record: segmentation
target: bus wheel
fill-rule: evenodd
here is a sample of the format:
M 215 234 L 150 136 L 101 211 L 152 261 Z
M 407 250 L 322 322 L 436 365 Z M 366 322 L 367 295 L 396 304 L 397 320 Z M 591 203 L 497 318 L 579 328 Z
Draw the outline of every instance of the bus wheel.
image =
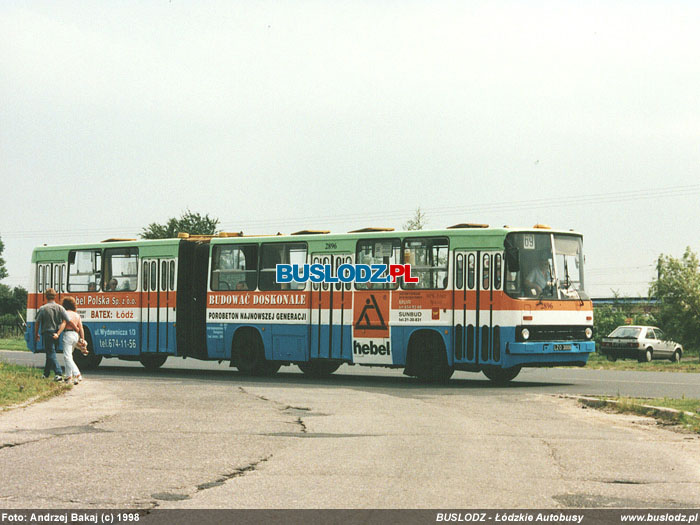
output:
M 257 333 L 251 330 L 245 330 L 238 334 L 234 337 L 232 354 L 234 366 L 242 373 L 248 375 L 262 376 L 275 374 L 280 368 L 281 364 L 266 360 L 262 341 Z
M 410 346 L 411 357 L 413 361 L 411 369 L 414 372 L 410 375 L 415 375 L 421 382 L 438 383 L 445 383 L 450 379 L 454 372 L 454 368 L 448 365 L 445 347 L 441 338 L 432 332 L 425 334 L 419 334 Z
M 306 375 L 310 377 L 319 378 L 328 377 L 340 367 L 341 363 L 337 363 L 329 361 L 310 361 L 312 362 L 297 363 L 298 368 Z
M 516 377 L 520 373 L 522 366 L 516 366 L 511 368 L 489 367 L 483 368 L 482 371 L 486 377 L 494 383 L 499 384 L 506 384 Z
M 139 359 L 141 363 L 146 369 L 150 371 L 154 371 L 158 369 L 167 361 L 168 355 L 166 354 L 142 354 Z
M 73 351 L 73 355 L 74 361 L 80 370 L 93 370 L 97 368 L 101 362 L 102 356 L 95 356 L 93 342 L 89 330 L 85 329 L 85 339 L 87 343 L 88 353 L 87 355 L 83 355 L 79 350 L 75 349 Z

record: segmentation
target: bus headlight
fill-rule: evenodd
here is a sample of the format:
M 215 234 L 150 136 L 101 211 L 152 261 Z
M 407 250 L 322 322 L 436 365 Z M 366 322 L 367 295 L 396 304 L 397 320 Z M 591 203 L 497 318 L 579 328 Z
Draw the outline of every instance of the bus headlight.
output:
M 530 336 L 530 333 L 528 329 L 527 328 L 523 328 L 521 331 L 521 336 L 524 341 L 528 340 Z
M 585 330 L 585 335 L 586 339 L 591 339 L 593 334 L 592 328 L 588 327 Z

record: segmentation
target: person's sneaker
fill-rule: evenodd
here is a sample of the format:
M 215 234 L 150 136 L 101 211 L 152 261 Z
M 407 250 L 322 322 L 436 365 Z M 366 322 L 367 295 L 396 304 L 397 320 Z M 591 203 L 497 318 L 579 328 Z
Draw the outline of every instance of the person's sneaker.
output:
M 78 385 L 79 381 L 76 377 L 73 381 L 74 386 L 75 385 Z
M 45 375 L 42 375 L 42 379 L 49 379 L 49 376 Z
M 65 382 L 69 382 L 73 380 L 72 376 L 64 376 L 63 379 Z
M 58 382 L 63 380 L 62 376 L 61 375 L 57 375 L 54 377 L 54 381 Z

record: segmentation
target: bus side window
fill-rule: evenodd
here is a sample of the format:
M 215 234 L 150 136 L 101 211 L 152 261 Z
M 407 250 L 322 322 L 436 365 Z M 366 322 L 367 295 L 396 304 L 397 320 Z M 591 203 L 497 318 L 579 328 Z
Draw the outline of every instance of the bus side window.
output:
M 502 262 L 502 258 L 501 254 L 496 254 L 494 260 L 494 289 L 499 290 L 501 286 Z
M 369 265 L 376 264 L 399 264 L 401 261 L 401 242 L 399 238 L 393 239 L 368 239 L 358 240 L 356 246 L 356 263 Z M 395 283 L 355 283 L 355 289 L 396 289 L 399 284 L 398 279 Z M 386 272 L 381 275 L 386 278 Z
M 258 244 L 237 244 L 235 245 L 215 245 L 212 251 L 210 286 L 211 290 L 218 291 L 239 291 L 256 290 L 257 284 Z M 174 289 L 174 275 L 171 275 L 171 281 Z M 174 274 L 174 262 L 171 269 Z
M 468 276 L 467 283 L 469 290 L 474 289 L 475 283 L 475 268 L 476 264 L 475 258 L 475 254 L 471 253 L 468 257 Z
M 169 281 L 167 273 L 167 268 L 168 266 L 166 261 L 161 261 L 161 285 L 160 287 L 161 291 L 166 291 L 168 282 Z
M 148 291 L 149 289 L 149 263 L 146 261 L 143 262 L 142 284 L 142 291 Z
M 67 283 L 67 292 L 83 292 L 96 291 L 99 289 L 100 269 L 100 250 L 88 249 L 86 250 L 76 250 L 69 252 Z
M 456 259 L 455 272 L 455 289 L 462 289 L 464 282 L 464 264 L 463 255 L 459 254 Z
M 153 261 L 150 265 L 150 285 L 151 291 L 157 291 L 158 286 L 157 288 L 158 269 L 157 262 Z
M 482 290 L 486 290 L 490 289 L 490 255 L 485 253 L 483 257 L 482 270 Z
M 259 290 L 279 290 L 284 289 L 291 290 L 302 290 L 306 288 L 306 283 L 287 283 L 283 289 L 282 284 L 276 282 L 276 264 L 293 264 L 302 265 L 306 263 L 307 245 L 305 242 L 288 242 L 284 243 L 266 243 L 262 244 L 261 250 L 259 276 Z
M 418 278 L 418 283 L 402 283 L 402 288 L 435 289 L 445 289 L 447 285 L 449 254 L 449 247 L 448 238 L 413 238 L 404 240 L 404 263 L 411 264 L 411 275 Z

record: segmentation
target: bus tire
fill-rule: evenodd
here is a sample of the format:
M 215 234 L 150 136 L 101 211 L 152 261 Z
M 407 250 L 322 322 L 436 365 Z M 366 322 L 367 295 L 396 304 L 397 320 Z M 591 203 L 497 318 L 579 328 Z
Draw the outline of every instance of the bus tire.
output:
M 407 364 L 405 374 L 416 376 L 420 381 L 430 383 L 445 383 L 450 379 L 454 372 L 454 368 L 448 365 L 445 345 L 441 337 L 436 332 L 421 332 L 413 335 L 409 342 Z
M 510 367 L 512 368 L 488 367 L 483 368 L 482 371 L 489 380 L 496 384 L 507 384 L 519 374 L 522 368 L 521 366 Z
M 343 363 L 338 363 L 330 361 L 309 361 L 311 362 L 297 363 L 298 368 L 307 376 L 315 378 L 322 378 L 327 377 L 334 373 L 341 365 Z
M 90 331 L 86 328 L 84 330 L 85 339 L 87 343 L 88 353 L 87 355 L 83 355 L 80 351 L 74 348 L 73 353 L 74 362 L 80 370 L 93 370 L 97 368 L 101 362 L 102 356 L 95 355 L 93 342 Z
M 147 370 L 152 371 L 158 370 L 166 361 L 169 355 L 166 354 L 142 354 L 139 359 L 140 362 Z
M 246 375 L 259 376 L 272 375 L 278 371 L 282 364 L 266 360 L 262 341 L 259 334 L 255 331 L 251 329 L 243 329 L 234 336 L 232 352 L 232 364 L 242 373 Z

